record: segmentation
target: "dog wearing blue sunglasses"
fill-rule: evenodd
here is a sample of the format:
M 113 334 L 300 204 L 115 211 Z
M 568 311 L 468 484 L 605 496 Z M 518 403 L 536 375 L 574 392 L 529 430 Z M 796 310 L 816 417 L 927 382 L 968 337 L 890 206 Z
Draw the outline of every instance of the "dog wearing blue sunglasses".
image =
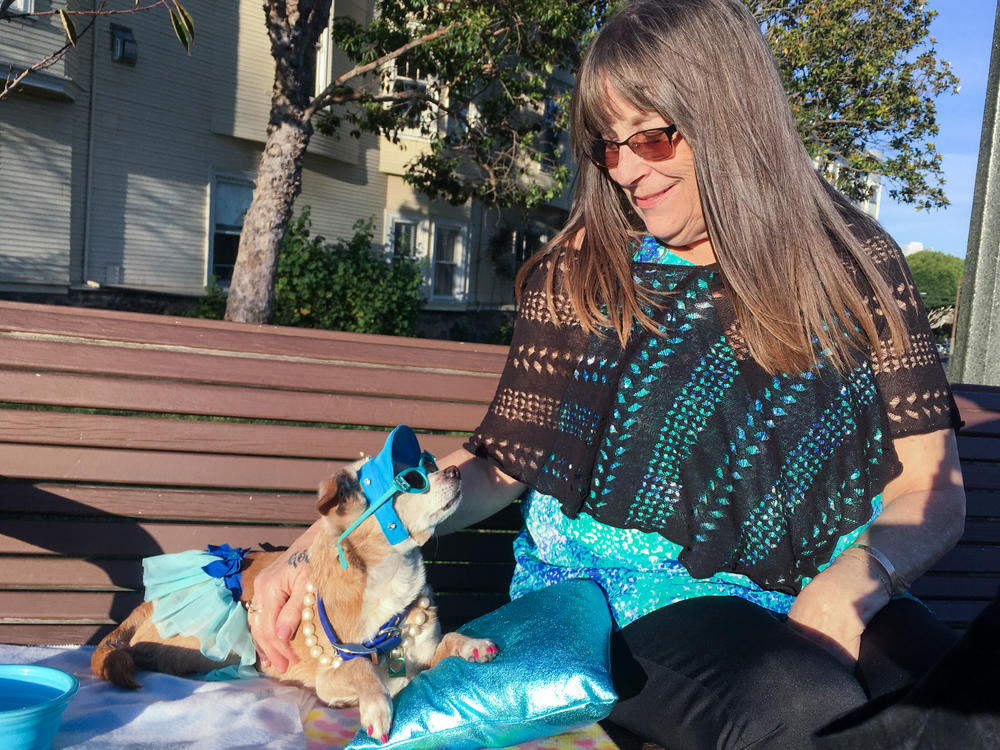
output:
M 258 675 L 257 669 L 273 678 L 314 689 L 321 700 L 332 706 L 359 706 L 362 725 L 373 738 L 386 742 L 392 721 L 392 697 L 418 673 L 450 655 L 479 663 L 494 659 L 499 651 L 492 641 L 450 632 L 442 638 L 420 551 L 439 524 L 453 513 L 461 499 L 461 474 L 455 466 L 438 470 L 433 456 L 421 450 L 413 431 L 403 424 L 391 432 L 379 454 L 346 467 L 320 484 L 317 509 L 323 520 L 308 552 L 311 572 L 300 623 L 290 643 L 300 660 L 281 674 L 258 663 L 248 621 L 257 615 L 253 603 L 253 578 L 279 554 L 210 545 L 207 551 L 192 551 L 144 559 L 145 602 L 99 643 L 92 659 L 92 672 L 124 688 L 139 688 L 134 675 L 136 667 L 174 674 L 210 673 L 212 677 Z

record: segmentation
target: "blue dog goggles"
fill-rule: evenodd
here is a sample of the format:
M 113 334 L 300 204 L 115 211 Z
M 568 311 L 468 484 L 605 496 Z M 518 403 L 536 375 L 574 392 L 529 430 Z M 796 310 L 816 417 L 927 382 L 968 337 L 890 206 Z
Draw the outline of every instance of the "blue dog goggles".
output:
M 358 478 L 368 502 L 368 508 L 338 536 L 337 547 L 341 567 L 346 569 L 348 565 L 342 546 L 342 541 L 370 516 L 374 515 L 387 541 L 394 546 L 408 538 L 409 534 L 395 510 L 393 500 L 399 493 L 422 494 L 429 490 L 428 474 L 438 471 L 434 456 L 421 450 L 412 429 L 405 425 L 399 425 L 391 432 L 379 454 L 367 460 L 358 470 Z

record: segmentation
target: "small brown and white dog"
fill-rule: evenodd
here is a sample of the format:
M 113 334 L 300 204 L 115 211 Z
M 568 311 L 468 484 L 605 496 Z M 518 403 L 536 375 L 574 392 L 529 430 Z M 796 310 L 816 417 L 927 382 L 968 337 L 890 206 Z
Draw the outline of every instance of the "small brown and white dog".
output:
M 420 548 L 431 536 L 438 524 L 453 513 L 461 498 L 461 474 L 455 466 L 423 473 L 423 488 L 401 490 L 388 501 L 394 521 L 401 521 L 405 529 L 393 544 L 360 484 L 361 461 L 321 482 L 316 506 L 324 521 L 309 549 L 311 575 L 300 624 L 290 643 L 299 661 L 280 674 L 258 662 L 257 668 L 272 678 L 314 689 L 321 700 L 332 706 L 359 705 L 362 728 L 385 743 L 392 723 L 392 698 L 419 672 L 450 656 L 478 662 L 491 661 L 499 651 L 492 641 L 451 633 L 443 637 L 427 586 Z M 125 688 L 139 688 L 134 676 L 136 667 L 178 675 L 204 672 L 240 661 L 234 656 L 222 663 L 210 660 L 199 651 L 200 642 L 192 636 L 161 638 L 151 618 L 154 603 L 146 601 L 99 643 L 92 657 L 92 673 Z M 253 580 L 280 552 L 250 552 L 243 560 L 241 600 L 253 615 Z M 388 525 L 398 534 L 396 522 Z

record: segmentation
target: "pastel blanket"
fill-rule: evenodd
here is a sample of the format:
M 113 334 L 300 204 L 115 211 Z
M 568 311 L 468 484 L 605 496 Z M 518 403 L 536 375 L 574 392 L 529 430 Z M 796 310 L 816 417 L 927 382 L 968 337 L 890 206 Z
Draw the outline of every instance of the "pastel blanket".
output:
M 266 747 L 270 750 L 339 750 L 353 737 L 359 726 L 357 709 L 336 710 L 320 705 L 312 692 L 264 678 L 214 682 L 204 682 L 149 672 L 139 674 L 142 690 L 126 691 L 91 676 L 89 666 L 93 647 L 18 646 L 0 644 L 0 663 L 48 665 L 72 673 L 80 680 L 80 689 L 64 713 L 62 725 L 52 744 L 53 749 L 100 750 L 248 750 Z M 517 746 L 517 750 L 617 750 L 614 744 L 597 724 L 579 731 Z

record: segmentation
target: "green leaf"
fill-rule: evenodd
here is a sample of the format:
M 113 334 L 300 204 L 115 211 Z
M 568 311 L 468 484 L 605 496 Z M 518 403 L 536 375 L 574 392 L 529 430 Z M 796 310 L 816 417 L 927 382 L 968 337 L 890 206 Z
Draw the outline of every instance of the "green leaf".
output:
M 179 14 L 171 9 L 170 14 L 171 23 L 178 39 L 188 53 L 190 53 L 190 39 L 188 36 L 187 30 L 184 25 Z
M 193 17 L 187 9 L 175 0 L 174 4 L 182 22 L 187 31 L 187 34 L 190 41 L 194 41 L 194 26 Z
M 71 16 L 63 9 L 59 9 L 59 16 L 68 39 L 68 40 L 72 46 L 76 47 L 78 38 L 75 24 Z

